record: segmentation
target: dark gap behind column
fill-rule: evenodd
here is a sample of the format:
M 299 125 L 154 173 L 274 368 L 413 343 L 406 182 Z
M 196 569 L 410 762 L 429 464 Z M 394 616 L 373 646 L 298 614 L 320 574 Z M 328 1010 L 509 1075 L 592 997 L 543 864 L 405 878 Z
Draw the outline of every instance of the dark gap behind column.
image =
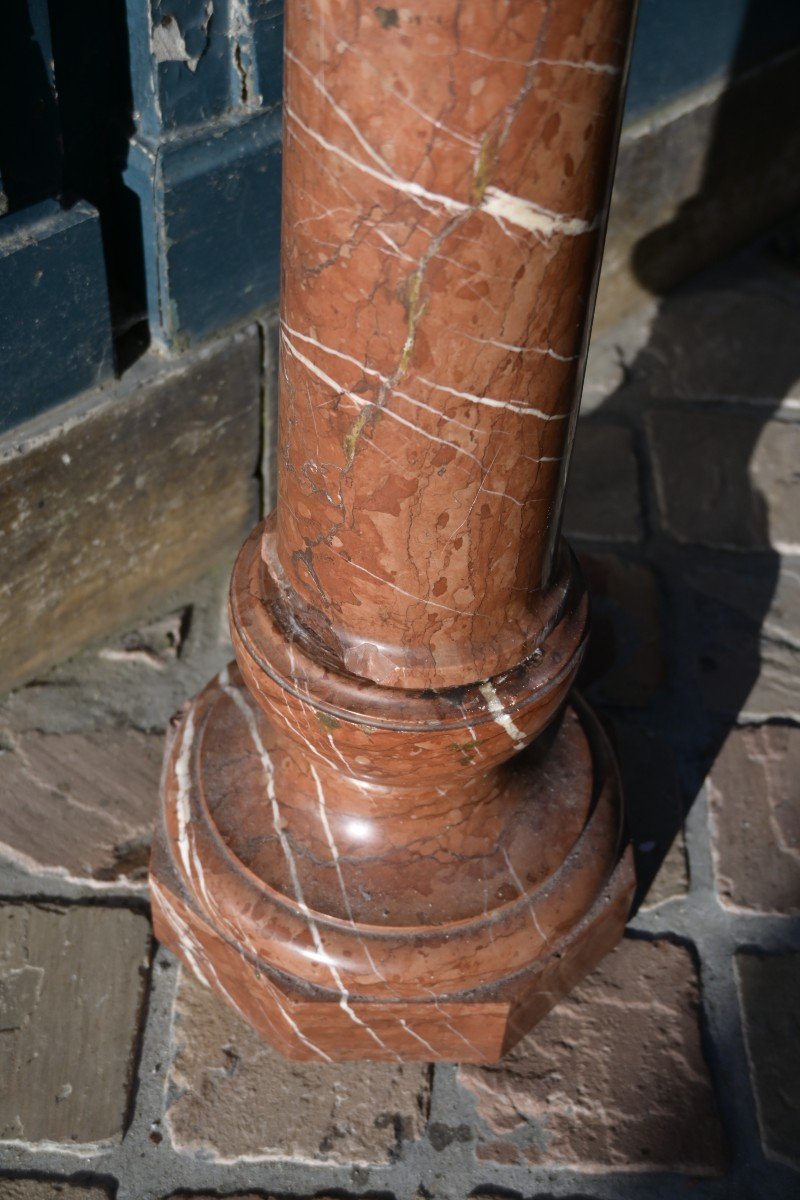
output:
M 145 351 L 149 343 L 140 201 L 123 181 L 134 120 L 125 6 L 122 0 L 85 0 L 79 5 L 50 0 L 49 4 L 55 74 L 63 142 L 63 198 L 66 206 L 83 197 L 99 210 L 107 273 L 117 372 L 121 372 Z

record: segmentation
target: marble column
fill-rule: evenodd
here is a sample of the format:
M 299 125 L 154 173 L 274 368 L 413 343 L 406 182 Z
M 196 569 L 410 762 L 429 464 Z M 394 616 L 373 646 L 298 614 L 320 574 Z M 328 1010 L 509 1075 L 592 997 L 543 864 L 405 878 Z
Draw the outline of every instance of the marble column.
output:
M 495 1060 L 615 944 L 624 926 L 633 884 L 615 765 L 592 715 L 570 690 L 587 636 L 587 596 L 559 523 L 605 223 L 633 13 L 633 0 L 414 0 L 401 7 L 366 7 L 341 0 L 289 0 L 286 19 L 278 510 L 252 533 L 233 569 L 230 610 L 236 661 L 183 710 L 168 751 L 151 881 L 157 934 L 289 1057 Z

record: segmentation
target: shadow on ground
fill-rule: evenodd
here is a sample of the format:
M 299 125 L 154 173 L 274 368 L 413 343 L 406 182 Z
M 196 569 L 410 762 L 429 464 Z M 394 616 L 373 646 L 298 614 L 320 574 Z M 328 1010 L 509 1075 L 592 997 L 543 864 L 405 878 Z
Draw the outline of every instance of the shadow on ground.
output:
M 637 905 L 641 903 L 732 728 L 738 723 L 793 720 L 800 706 L 793 679 L 791 612 L 798 599 L 797 576 L 781 556 L 797 550 L 787 490 L 793 473 L 790 439 L 800 394 L 800 223 L 795 219 L 655 303 L 651 313 L 624 321 L 616 344 L 600 339 L 599 403 L 593 403 L 590 382 L 577 445 L 566 529 L 580 550 L 595 600 L 595 632 L 580 682 L 610 724 L 623 767 L 637 861 Z M 721 103 L 700 187 L 670 223 L 642 240 L 633 258 L 639 281 L 657 296 L 670 277 L 669 265 L 709 218 L 709 198 L 717 194 L 742 120 L 736 88 Z M 753 5 L 741 30 L 739 60 L 746 66 Z M 668 889 L 682 870 L 679 842 L 666 871 Z
M 580 424 L 567 519 L 595 600 L 594 629 L 580 684 L 610 724 L 625 776 L 630 821 L 637 851 L 638 901 L 642 900 L 729 733 L 737 723 L 791 720 L 799 708 L 792 678 L 791 599 L 797 584 L 777 548 L 791 549 L 790 510 L 783 489 L 792 470 L 784 439 L 794 431 L 791 406 L 783 401 L 800 378 L 800 271 L 794 258 L 790 231 L 770 236 L 723 267 L 709 271 L 659 304 L 642 345 L 627 362 L 620 346 L 622 381 Z M 592 507 L 606 480 L 606 513 Z M 643 332 L 640 318 L 627 329 L 634 342 Z

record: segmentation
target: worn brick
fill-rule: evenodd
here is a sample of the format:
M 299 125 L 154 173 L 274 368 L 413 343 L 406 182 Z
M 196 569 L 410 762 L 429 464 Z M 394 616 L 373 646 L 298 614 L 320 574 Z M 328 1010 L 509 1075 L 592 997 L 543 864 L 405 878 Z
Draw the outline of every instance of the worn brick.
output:
M 618 423 L 600 423 L 584 421 L 579 423 L 573 454 L 564 515 L 564 530 L 569 538 L 621 542 L 638 542 L 643 537 L 637 461 L 631 428 Z
M 772 725 L 732 730 L 713 767 L 708 783 L 716 887 L 724 904 L 736 908 L 783 913 L 800 913 L 800 729 Z
M 744 259 L 727 264 L 663 300 L 647 341 L 636 358 L 633 373 L 640 389 L 651 397 L 665 400 L 714 401 L 734 399 L 761 406 L 765 416 L 787 396 L 800 396 L 797 344 L 797 324 L 800 311 L 800 291 L 796 269 L 785 270 L 761 251 L 750 251 Z M 684 408 L 687 418 L 692 410 Z
M 709 710 L 747 721 L 775 717 L 800 719 L 800 569 L 793 563 L 771 564 L 739 569 L 702 564 L 688 571 L 685 578 L 694 595 L 698 652 L 697 667 L 701 697 Z
M 123 1132 L 128 1108 L 146 976 L 150 937 L 149 924 L 143 916 L 123 909 L 79 905 L 63 909 L 29 904 L 0 905 L 0 1115 L 0 1137 L 29 1141 L 90 1142 L 118 1138 Z
M 173 1143 L 181 1151 L 209 1153 L 218 1159 L 282 1155 L 334 1161 L 377 1163 L 390 1161 L 403 1141 L 419 1138 L 425 1125 L 429 1094 L 428 1068 L 420 1064 L 349 1063 L 333 1065 L 290 1062 L 266 1044 L 232 1010 L 182 970 L 175 1005 L 173 1030 L 175 1049 L 169 1077 L 176 1096 L 168 1108 L 167 1119 Z
M 800 1166 L 800 1017 L 798 1013 L 798 997 L 800 993 L 800 953 L 770 956 L 743 954 L 737 955 L 736 966 L 748 1054 L 755 1091 L 762 1142 L 767 1153 Z
M 594 702 L 637 707 L 647 703 L 664 678 L 661 606 L 658 586 L 654 575 L 648 568 L 636 563 L 627 562 L 615 555 L 583 553 L 578 557 L 592 597 L 592 632 L 580 679 L 581 686 L 587 690 Z
M 673 752 L 663 739 L 647 729 L 615 721 L 613 725 L 614 739 L 622 778 L 626 815 L 634 849 L 639 894 L 646 909 L 687 894 L 689 880 L 683 824 L 683 804 Z
M 800 531 L 796 514 L 800 508 L 800 490 L 797 464 L 800 459 L 800 425 L 784 422 L 766 422 L 758 417 L 731 408 L 709 412 L 675 409 L 648 412 L 645 422 L 653 465 L 653 475 L 661 523 L 668 534 L 680 542 L 733 550 L 764 550 L 771 546 L 786 551 L 800 547 Z
M 698 981 L 689 951 L 666 942 L 626 940 L 496 1067 L 461 1066 L 458 1080 L 474 1097 L 479 1137 L 479 1159 L 516 1164 L 572 1165 L 582 1170 L 651 1168 L 703 1174 L 717 1174 L 724 1166 L 724 1144 L 715 1100 L 701 1048 L 698 1011 Z
M 684 832 L 682 828 L 676 832 L 672 842 L 660 862 L 656 873 L 647 891 L 642 904 L 643 909 L 649 909 L 671 900 L 678 899 L 687 894 L 689 882 L 686 842 Z M 642 855 L 648 851 L 641 850 Z
M 77 1184 L 66 1181 L 25 1178 L 0 1178 L 0 1195 L 3 1200 L 110 1200 L 112 1192 L 104 1186 Z
M 0 757 L 0 854 L 27 867 L 74 879 L 111 880 L 119 879 L 142 880 L 146 877 L 148 851 L 163 750 L 162 736 L 144 734 L 131 729 L 107 729 L 97 733 L 52 735 L 34 730 L 18 734 L 6 733 L 7 747 Z
M 657 319 L 659 311 L 654 298 L 650 297 L 647 303 L 637 308 L 611 328 L 601 329 L 596 319 L 592 331 L 581 398 L 581 414 L 586 415 L 594 412 L 612 398 L 618 398 L 630 383 L 630 365 L 635 362 L 639 353 L 647 344 L 653 323 Z M 598 317 L 605 281 L 601 280 L 600 292 L 598 298 Z

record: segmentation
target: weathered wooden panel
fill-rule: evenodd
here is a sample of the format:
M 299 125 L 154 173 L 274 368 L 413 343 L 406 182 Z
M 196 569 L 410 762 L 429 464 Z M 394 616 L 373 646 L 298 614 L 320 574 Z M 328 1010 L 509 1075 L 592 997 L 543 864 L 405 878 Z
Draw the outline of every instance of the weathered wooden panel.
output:
M 0 689 L 17 683 L 123 623 L 223 555 L 232 557 L 255 517 L 258 505 L 257 469 L 260 450 L 260 338 L 255 327 L 184 359 L 165 375 L 113 387 L 99 397 L 79 398 L 61 410 L 58 421 L 30 422 L 0 443 Z
M 4 217 L 0 223 L 0 359 L 2 374 L 0 389 L 0 431 L 13 426 L 110 377 L 113 369 L 110 317 L 99 218 L 95 209 L 82 201 L 66 212 L 53 200 Z

